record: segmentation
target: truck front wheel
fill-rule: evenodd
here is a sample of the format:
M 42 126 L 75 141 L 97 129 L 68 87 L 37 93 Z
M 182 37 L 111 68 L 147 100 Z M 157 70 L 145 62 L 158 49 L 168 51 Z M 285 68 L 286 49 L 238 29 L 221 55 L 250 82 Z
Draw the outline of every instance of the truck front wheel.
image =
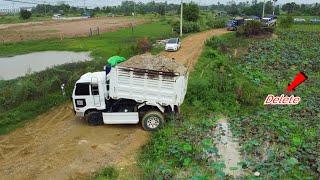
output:
M 91 125 L 96 126 L 104 124 L 103 121 L 102 113 L 97 111 L 91 111 L 93 112 L 89 112 L 86 116 L 87 120 L 90 126 Z
M 156 111 L 149 111 L 143 116 L 142 121 L 142 126 L 145 130 L 150 131 L 154 131 L 161 127 L 164 123 L 164 117 L 160 112 Z

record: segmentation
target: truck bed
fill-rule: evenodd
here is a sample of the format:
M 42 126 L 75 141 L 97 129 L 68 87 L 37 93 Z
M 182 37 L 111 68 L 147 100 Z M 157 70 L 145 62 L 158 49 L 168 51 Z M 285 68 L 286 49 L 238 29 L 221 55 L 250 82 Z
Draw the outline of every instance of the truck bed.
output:
M 110 78 L 110 89 L 109 96 L 114 99 L 123 98 L 130 99 L 134 100 L 138 102 L 146 102 L 157 103 L 164 106 L 171 105 L 175 105 L 180 106 L 184 99 L 186 92 L 187 88 L 188 74 L 182 75 L 178 73 L 170 72 L 166 72 L 134 68 L 130 68 L 118 66 L 114 67 L 116 68 L 112 68 Z

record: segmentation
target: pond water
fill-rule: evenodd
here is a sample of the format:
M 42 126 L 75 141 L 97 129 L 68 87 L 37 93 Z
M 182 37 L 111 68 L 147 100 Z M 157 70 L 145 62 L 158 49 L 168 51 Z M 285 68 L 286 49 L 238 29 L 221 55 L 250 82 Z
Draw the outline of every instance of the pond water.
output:
M 61 65 L 66 63 L 79 62 L 87 61 L 91 60 L 90 52 L 80 52 L 58 51 L 45 51 L 43 52 L 38 52 L 15 56 L 11 57 L 0 57 L 0 80 L 8 80 L 16 78 L 34 72 L 38 72 L 57 65 Z

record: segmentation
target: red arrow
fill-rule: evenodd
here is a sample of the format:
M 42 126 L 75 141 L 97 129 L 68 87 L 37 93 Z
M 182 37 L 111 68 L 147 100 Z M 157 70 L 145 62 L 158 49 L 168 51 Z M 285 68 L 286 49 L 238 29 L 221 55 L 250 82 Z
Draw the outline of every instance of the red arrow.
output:
M 298 86 L 308 79 L 308 78 L 303 72 L 299 72 L 291 83 L 291 84 L 288 85 L 287 90 L 289 92 L 294 91 L 297 86 Z

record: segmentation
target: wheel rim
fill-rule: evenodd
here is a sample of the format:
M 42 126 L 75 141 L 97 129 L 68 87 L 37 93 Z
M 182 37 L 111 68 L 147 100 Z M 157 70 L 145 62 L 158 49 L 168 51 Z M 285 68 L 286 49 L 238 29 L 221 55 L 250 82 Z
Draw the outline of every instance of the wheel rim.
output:
M 154 129 L 158 127 L 160 123 L 160 119 L 158 117 L 154 116 L 153 116 L 149 118 L 148 118 L 147 122 L 147 126 L 152 129 Z

